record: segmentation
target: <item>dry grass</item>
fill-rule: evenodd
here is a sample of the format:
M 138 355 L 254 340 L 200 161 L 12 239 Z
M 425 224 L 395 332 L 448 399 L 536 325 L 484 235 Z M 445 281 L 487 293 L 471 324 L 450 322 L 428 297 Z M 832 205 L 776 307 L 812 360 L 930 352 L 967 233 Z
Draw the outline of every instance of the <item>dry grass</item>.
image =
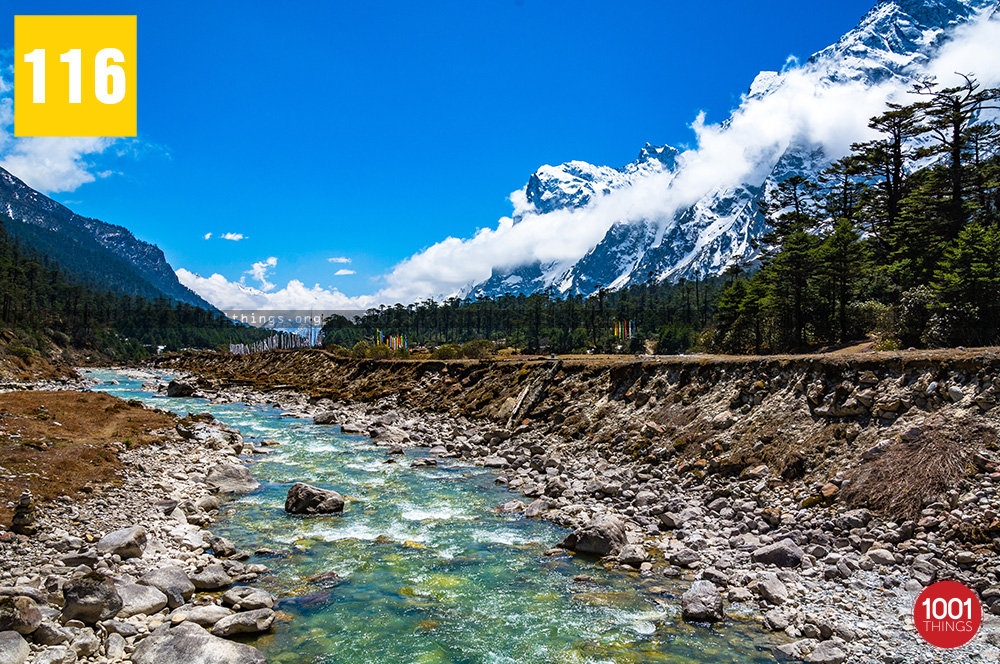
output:
M 9 525 L 12 510 L 6 505 L 17 498 L 23 490 L 30 489 L 37 500 L 46 501 L 64 495 L 73 495 L 86 487 L 114 482 L 121 468 L 117 452 L 132 445 L 156 441 L 163 438 L 152 430 L 174 425 L 172 416 L 143 408 L 103 393 L 26 391 L 0 394 L 0 522 Z
M 924 506 L 938 499 L 962 479 L 976 471 L 971 461 L 974 453 L 984 448 L 989 440 L 995 440 L 998 432 L 980 422 L 956 421 L 948 422 L 938 421 L 936 426 L 931 423 L 925 424 L 923 435 L 917 440 L 909 442 L 896 441 L 880 456 L 849 471 L 846 476 L 848 482 L 841 497 L 852 506 L 864 506 L 895 519 L 916 519 Z

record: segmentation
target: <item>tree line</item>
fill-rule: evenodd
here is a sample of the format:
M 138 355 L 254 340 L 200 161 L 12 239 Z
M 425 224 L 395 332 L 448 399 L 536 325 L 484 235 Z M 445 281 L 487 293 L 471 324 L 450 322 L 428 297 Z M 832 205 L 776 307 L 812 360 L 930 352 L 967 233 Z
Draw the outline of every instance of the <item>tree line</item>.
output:
M 4 224 L 0 220 L 0 325 L 12 339 L 6 350 L 16 349 L 17 354 L 36 352 L 45 353 L 52 344 L 65 349 L 92 349 L 117 359 L 136 359 L 149 354 L 161 346 L 168 350 L 188 348 L 228 348 L 229 342 L 250 342 L 272 333 L 234 324 L 219 313 L 162 298 L 152 299 L 112 293 L 70 279 L 46 257 L 29 250 L 7 234 Z
M 424 301 L 372 309 L 353 322 L 337 316 L 324 325 L 324 343 L 362 356 L 385 355 L 372 341 L 377 332 L 406 335 L 411 346 L 449 347 L 451 353 L 474 340 L 488 340 L 534 353 L 644 352 L 652 339 L 658 353 L 673 354 L 695 350 L 732 353 L 768 353 L 804 350 L 874 338 L 879 348 L 1000 344 L 1000 130 L 990 114 L 999 107 L 1000 90 L 980 86 L 973 76 L 962 76 L 961 84 L 946 88 L 929 79 L 914 85 L 911 104 L 891 103 L 868 124 L 877 137 L 859 144 L 815 178 L 792 176 L 770 188 L 761 207 L 769 231 L 756 242 L 761 257 L 749 265 L 731 264 L 722 275 L 684 279 L 672 284 L 649 281 L 614 292 L 598 287 L 593 295 L 564 297 L 552 290 L 526 295 Z M 625 323 L 632 334 L 626 338 L 616 334 L 616 323 Z
M 878 133 L 876 139 L 853 145 L 850 155 L 836 162 L 816 179 L 794 176 L 776 185 L 764 207 L 770 229 L 760 242 L 760 268 L 751 274 L 737 275 L 719 299 L 715 326 L 706 332 L 705 344 L 721 352 L 756 353 L 806 349 L 817 344 L 841 343 L 874 336 L 880 347 L 987 345 L 1000 342 L 1000 160 L 997 155 L 1000 139 L 997 123 L 985 117 L 999 107 L 1000 89 L 982 88 L 972 76 L 963 76 L 962 84 L 946 88 L 929 79 L 914 86 L 912 104 L 888 104 L 884 113 L 871 119 L 869 126 Z

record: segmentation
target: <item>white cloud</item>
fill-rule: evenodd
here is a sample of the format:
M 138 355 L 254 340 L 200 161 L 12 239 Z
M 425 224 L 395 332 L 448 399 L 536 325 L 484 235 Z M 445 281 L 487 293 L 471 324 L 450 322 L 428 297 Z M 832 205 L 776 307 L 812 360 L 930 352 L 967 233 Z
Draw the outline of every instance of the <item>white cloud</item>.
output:
M 223 239 L 233 241 L 240 241 L 246 238 L 242 233 L 235 233 L 227 232 L 220 237 Z
M 14 54 L 12 50 L 0 52 L 0 59 L 6 61 L 0 67 L 0 165 L 31 187 L 46 193 L 73 191 L 82 185 L 115 174 L 112 170 L 96 170 L 96 166 L 89 161 L 92 157 L 103 153 L 116 143 L 118 139 L 103 137 L 27 137 L 19 138 L 14 136 L 13 83 L 13 69 L 8 63 Z
M 851 143 L 869 139 L 868 119 L 884 110 L 887 98 L 907 102 L 907 86 L 893 79 L 871 87 L 852 80 L 826 80 L 821 64 L 788 62 L 784 71 L 770 80 L 780 82 L 770 94 L 746 96 L 725 124 L 707 124 L 702 114 L 691 124 L 697 138 L 696 147 L 681 154 L 677 173 L 661 173 L 638 181 L 635 185 L 600 197 L 585 208 L 538 214 L 527 204 L 523 190 L 510 194 L 519 222 L 504 216 L 494 227 L 479 229 L 470 239 L 447 238 L 397 264 L 386 278 L 387 286 L 378 294 L 383 301 L 411 302 L 422 297 L 455 295 L 470 285 L 489 278 L 494 269 L 537 263 L 554 265 L 556 270 L 571 266 L 599 242 L 616 221 L 639 220 L 670 224 L 675 213 L 710 193 L 745 183 L 760 184 L 785 149 L 796 142 L 822 145 L 827 156 L 835 159 L 848 153 Z M 961 27 L 926 70 L 943 78 L 948 71 L 974 72 L 984 85 L 995 85 L 1000 75 L 1000 58 L 994 57 L 1000 38 L 1000 21 L 981 20 Z
M 333 263 L 347 264 L 352 262 L 352 259 L 347 257 L 332 257 L 328 258 L 328 262 Z
M 175 271 L 179 281 L 196 292 L 214 305 L 223 310 L 244 309 L 267 310 L 312 310 L 351 309 L 364 310 L 378 303 L 376 296 L 350 297 L 334 289 L 324 289 L 318 283 L 310 288 L 298 280 L 291 280 L 282 289 L 266 291 L 246 285 L 240 281 L 234 282 L 217 273 L 206 278 L 182 268 Z
M 270 257 L 265 260 L 254 263 L 251 268 L 245 273 L 252 275 L 254 279 L 260 282 L 262 291 L 272 291 L 276 285 L 267 281 L 268 271 L 277 266 L 278 259 L 275 257 Z
M 212 232 L 208 232 L 203 236 L 205 240 L 207 240 L 211 239 L 212 235 L 213 235 Z
M 338 269 L 334 274 L 334 276 L 341 276 L 352 275 L 356 274 L 356 271 L 348 269 Z

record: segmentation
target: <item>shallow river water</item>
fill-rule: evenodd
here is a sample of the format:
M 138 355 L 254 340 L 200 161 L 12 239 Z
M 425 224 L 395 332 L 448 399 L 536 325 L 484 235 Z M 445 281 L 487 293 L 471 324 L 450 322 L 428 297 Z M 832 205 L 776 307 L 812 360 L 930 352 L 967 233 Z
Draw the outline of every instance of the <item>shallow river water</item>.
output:
M 97 389 L 177 412 L 209 412 L 240 431 L 250 443 L 267 437 L 281 442 L 272 455 L 256 456 L 250 467 L 263 489 L 227 503 L 210 529 L 248 550 L 275 549 L 283 554 L 250 558 L 273 570 L 257 584 L 281 597 L 273 633 L 247 641 L 264 652 L 272 664 L 437 663 L 750 663 L 774 661 L 755 622 L 733 618 L 716 627 L 689 625 L 680 620 L 677 607 L 686 584 L 605 567 L 596 559 L 544 554 L 569 532 L 544 521 L 496 513 L 495 506 L 520 497 L 493 483 L 496 472 L 460 463 L 435 469 L 409 468 L 409 459 L 425 452 L 411 450 L 395 464 L 366 437 L 340 434 L 335 427 L 314 425 L 306 420 L 283 418 L 274 407 L 208 403 L 201 399 L 172 399 L 141 391 L 141 383 L 111 371 L 91 371 L 90 376 L 119 385 L 101 384 Z M 298 480 L 339 491 L 348 500 L 342 516 L 291 517 L 282 510 L 289 485 Z M 338 578 L 309 579 L 333 571 Z

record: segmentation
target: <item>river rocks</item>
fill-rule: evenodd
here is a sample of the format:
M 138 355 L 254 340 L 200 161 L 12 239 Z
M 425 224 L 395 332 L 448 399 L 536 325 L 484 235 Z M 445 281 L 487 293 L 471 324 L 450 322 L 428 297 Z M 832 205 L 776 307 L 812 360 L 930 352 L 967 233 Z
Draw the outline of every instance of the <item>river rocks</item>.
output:
M 218 664 L 224 662 L 228 664 L 266 664 L 266 658 L 255 648 L 214 636 L 198 625 L 186 621 L 176 626 L 164 625 L 156 629 L 151 635 L 139 642 L 131 657 L 132 664 Z
M 99 540 L 97 547 L 98 553 L 106 553 L 117 555 L 123 559 L 141 557 L 145 548 L 147 540 L 146 533 L 142 526 L 137 525 L 109 533 Z
M 232 585 L 233 580 L 226 571 L 221 564 L 213 564 L 205 567 L 201 570 L 189 576 L 190 580 L 196 589 L 209 591 L 222 589 Z
M 755 591 L 763 598 L 772 604 L 776 605 L 780 605 L 787 601 L 789 597 L 789 593 L 786 587 L 773 572 L 765 572 L 759 576 L 752 585 L 751 589 Z
M 289 514 L 324 514 L 339 513 L 343 511 L 345 502 L 342 496 L 335 491 L 316 487 L 299 482 L 292 485 L 287 494 L 284 509 Z
M 630 544 L 623 547 L 618 556 L 618 562 L 621 564 L 636 567 L 647 561 L 649 557 L 646 551 L 641 545 Z
M 229 637 L 240 634 L 246 634 L 259 633 L 267 630 L 271 627 L 275 615 L 273 610 L 269 608 L 261 608 L 233 614 L 219 620 L 210 631 L 213 635 L 221 637 Z
M 158 612 L 169 605 L 167 595 L 156 588 L 149 585 L 127 583 L 116 586 L 122 600 L 123 605 L 116 617 L 125 618 L 137 615 L 150 615 Z
M 25 596 L 5 596 L 0 598 L 0 632 L 11 630 L 23 634 L 29 634 L 35 631 L 41 623 L 43 618 L 38 606 L 34 600 Z
M 804 553 L 800 547 L 791 539 L 785 539 L 757 549 L 752 554 L 752 558 L 755 562 L 767 565 L 773 565 L 779 567 L 796 567 L 801 563 Z
M 519 500 L 513 500 L 499 505 L 496 509 L 497 513 L 504 514 L 523 513 L 525 509 L 525 506 L 523 502 Z
M 272 595 L 264 590 L 247 586 L 239 586 L 231 589 L 223 595 L 222 600 L 225 604 L 229 604 L 236 610 L 252 610 L 264 608 L 273 608 L 274 604 L 274 599 Z
M 64 620 L 78 620 L 89 625 L 115 617 L 124 604 L 111 578 L 97 572 L 92 572 L 82 576 L 70 579 L 63 587 L 63 595 L 65 602 L 62 612 Z
M 168 384 L 166 392 L 168 397 L 179 398 L 184 398 L 193 396 L 195 392 L 195 387 L 188 383 L 177 380 L 173 380 Z
M 694 582 L 689 590 L 682 595 L 681 604 L 682 616 L 684 620 L 696 622 L 717 622 L 723 620 L 723 600 L 721 594 L 714 584 L 708 581 L 700 580 Z
M 525 518 L 535 518 L 541 516 L 551 508 L 548 502 L 542 499 L 536 499 L 527 506 L 524 511 Z
M 315 414 L 313 417 L 313 423 L 319 425 L 334 425 L 339 423 L 339 419 L 340 417 L 338 413 L 334 411 L 328 411 Z
M 20 634 L 14 631 L 2 631 L 0 634 L 0 662 L 7 664 L 24 664 L 31 652 L 29 645 Z
M 700 561 L 701 557 L 699 553 L 691 549 L 685 547 L 670 554 L 669 559 L 670 564 L 673 565 L 684 568 L 689 568 L 696 563 Z
M 219 464 L 209 469 L 206 479 L 206 484 L 220 493 L 232 493 L 237 494 L 250 493 L 259 489 L 260 485 L 252 476 L 249 470 L 244 466 L 236 464 Z
M 789 626 L 789 619 L 780 609 L 772 609 L 764 615 L 762 623 L 765 630 L 770 631 L 783 631 Z
M 71 641 L 73 637 L 73 633 L 69 630 L 61 627 L 57 624 L 47 620 L 43 620 L 35 631 L 30 635 L 33 641 L 41 645 L 53 646 Z
M 878 565 L 890 566 L 896 564 L 895 558 L 892 553 L 884 549 L 868 549 L 867 554 L 868 558 L 874 563 Z
M 181 606 L 194 592 L 196 588 L 182 568 L 175 566 L 166 566 L 146 573 L 139 580 L 139 584 L 155 587 L 167 597 L 168 605 L 171 609 Z
M 78 629 L 69 647 L 80 657 L 88 657 L 98 652 L 102 643 L 95 633 L 90 627 Z
M 112 661 L 124 659 L 125 654 L 126 639 L 121 635 L 113 633 L 108 635 L 106 646 L 106 658 Z
M 235 555 L 237 551 L 235 545 L 226 538 L 217 536 L 208 538 L 207 542 L 215 555 L 220 558 L 227 558 Z
M 175 613 L 183 612 L 186 616 L 186 620 L 209 629 L 221 620 L 233 614 L 233 611 L 225 607 L 211 604 L 194 607 L 188 605 L 178 608 Z
M 843 664 L 847 659 L 847 655 L 841 647 L 834 641 L 829 640 L 821 642 L 812 652 L 805 656 L 804 661 L 810 664 Z
M 608 516 L 592 520 L 582 527 L 574 531 L 559 544 L 561 548 L 602 556 L 617 555 L 627 543 L 624 525 L 619 518 Z
M 76 651 L 67 646 L 55 646 L 44 651 L 38 654 L 33 661 L 33 664 L 74 664 L 79 660 Z
M 437 460 L 432 458 L 422 457 L 417 457 L 412 460 L 410 466 L 412 468 L 428 468 L 437 467 Z

